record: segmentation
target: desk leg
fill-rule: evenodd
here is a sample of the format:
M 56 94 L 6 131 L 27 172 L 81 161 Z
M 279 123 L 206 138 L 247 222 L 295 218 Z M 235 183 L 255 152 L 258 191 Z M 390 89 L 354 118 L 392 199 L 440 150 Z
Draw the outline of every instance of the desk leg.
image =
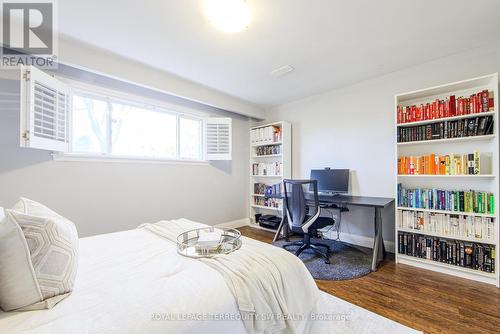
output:
M 372 263 L 371 270 L 376 272 L 377 266 L 379 261 L 383 260 L 386 254 L 382 233 L 382 226 L 381 209 L 377 207 L 375 210 L 375 233 L 373 251 Z
M 279 226 L 277 230 L 273 239 L 273 243 L 280 239 L 280 234 L 282 231 L 283 229 L 283 236 L 286 238 L 288 238 L 288 233 L 285 225 L 286 223 L 286 219 L 287 219 L 285 214 L 283 214 L 283 216 Z

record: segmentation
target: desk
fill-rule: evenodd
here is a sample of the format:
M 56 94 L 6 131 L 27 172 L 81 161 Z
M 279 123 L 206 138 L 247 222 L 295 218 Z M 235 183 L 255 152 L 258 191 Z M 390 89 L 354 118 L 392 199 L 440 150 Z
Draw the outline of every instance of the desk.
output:
M 394 202 L 393 198 L 370 197 L 362 196 L 338 195 L 328 196 L 320 195 L 320 202 L 325 203 L 343 206 L 357 206 L 374 208 L 374 240 L 372 260 L 371 270 L 376 271 L 379 262 L 384 259 L 386 253 L 382 233 L 382 220 L 381 209 L 386 208 Z M 284 207 L 283 213 L 283 218 L 274 237 L 273 242 L 277 240 L 283 228 L 285 228 L 284 233 L 285 237 L 288 237 L 288 226 L 286 223 L 286 208 Z M 284 195 L 280 194 L 266 196 L 266 197 L 273 198 L 279 198 L 284 199 Z M 310 194 L 306 194 L 306 198 L 309 199 Z M 285 205 L 285 201 L 283 199 L 283 205 Z

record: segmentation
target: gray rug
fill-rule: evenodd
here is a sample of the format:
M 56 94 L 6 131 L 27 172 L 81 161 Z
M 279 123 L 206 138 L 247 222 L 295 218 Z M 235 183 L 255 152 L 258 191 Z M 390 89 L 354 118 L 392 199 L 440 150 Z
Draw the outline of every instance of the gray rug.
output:
M 315 254 L 311 249 L 307 249 L 302 252 L 299 257 L 304 263 L 315 279 L 324 280 L 346 280 L 360 277 L 368 274 L 371 270 L 371 259 L 372 253 L 371 249 L 356 246 L 352 246 L 341 242 L 327 239 L 323 240 L 311 239 L 330 245 L 332 251 L 330 257 L 330 264 L 325 264 L 324 260 Z M 281 247 L 288 242 L 283 239 L 273 243 L 276 246 Z M 291 246 L 287 249 L 294 253 L 298 246 Z M 289 240 L 294 241 L 298 239 Z

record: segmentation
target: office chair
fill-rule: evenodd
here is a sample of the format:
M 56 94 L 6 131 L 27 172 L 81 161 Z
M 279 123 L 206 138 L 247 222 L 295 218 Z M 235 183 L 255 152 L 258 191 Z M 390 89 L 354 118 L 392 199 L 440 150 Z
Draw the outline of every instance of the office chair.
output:
M 283 181 L 284 183 L 284 201 L 289 227 L 292 232 L 300 234 L 303 236 L 302 240 L 282 245 L 286 249 L 291 246 L 299 246 L 295 253 L 298 257 L 304 250 L 309 248 L 313 250 L 316 254 L 325 259 L 325 263 L 329 264 L 330 247 L 325 244 L 317 242 L 311 242 L 311 236 L 316 235 L 317 230 L 329 225 L 333 225 L 335 222 L 332 218 L 320 217 L 320 210 L 317 182 L 316 180 L 291 180 L 287 179 Z M 308 201 L 305 196 L 305 191 L 312 188 L 313 192 L 313 199 Z

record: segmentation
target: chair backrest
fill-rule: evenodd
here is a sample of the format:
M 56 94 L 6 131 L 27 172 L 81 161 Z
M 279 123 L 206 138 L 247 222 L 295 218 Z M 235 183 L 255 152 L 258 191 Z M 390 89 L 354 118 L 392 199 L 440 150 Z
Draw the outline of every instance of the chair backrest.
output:
M 283 181 L 284 185 L 284 196 L 285 206 L 287 213 L 288 222 L 291 228 L 296 227 L 298 228 L 307 223 L 306 216 L 314 216 L 319 209 L 319 200 L 316 180 L 294 180 L 286 179 Z M 305 196 L 309 189 L 313 190 L 312 194 Z

